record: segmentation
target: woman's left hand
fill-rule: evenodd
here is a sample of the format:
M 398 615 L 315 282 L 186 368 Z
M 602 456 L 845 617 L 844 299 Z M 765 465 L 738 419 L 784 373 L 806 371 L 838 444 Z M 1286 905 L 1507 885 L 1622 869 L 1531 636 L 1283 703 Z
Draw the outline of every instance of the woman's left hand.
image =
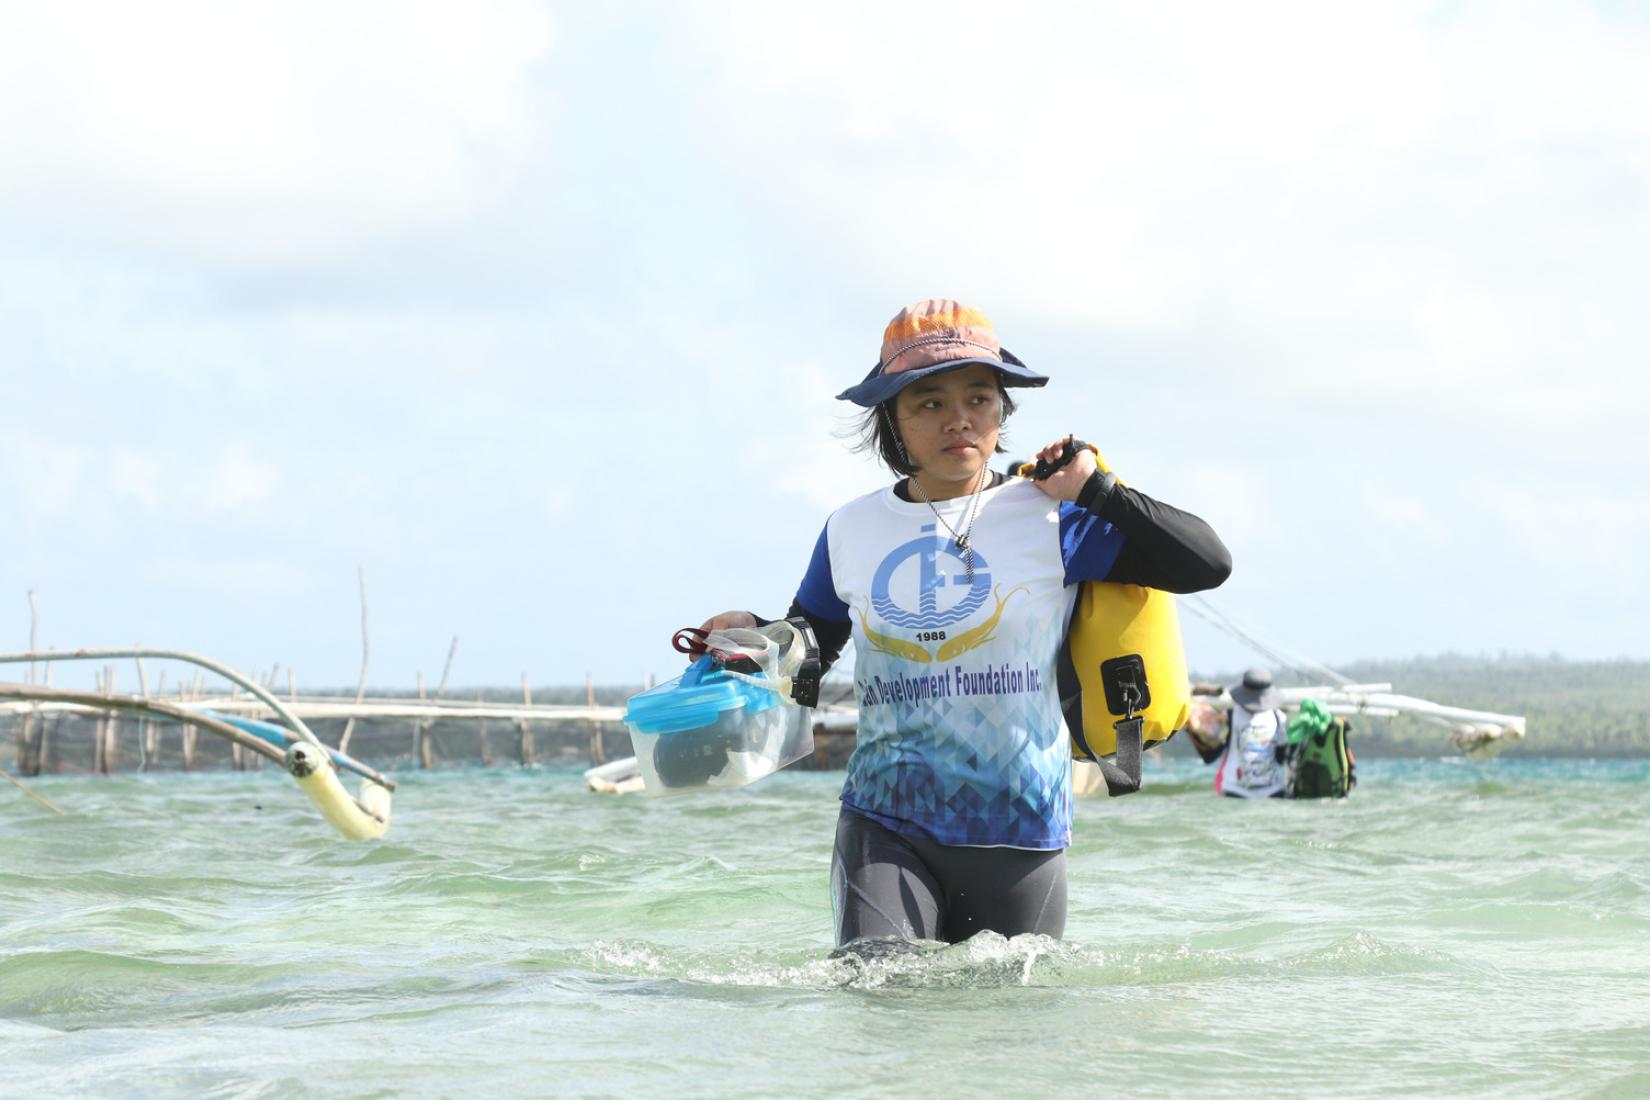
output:
M 1080 449 L 1072 461 L 1043 480 L 1033 483 L 1051 499 L 1058 500 L 1075 501 L 1088 479 L 1098 468 L 1093 452 L 1086 447 Z M 1058 459 L 1063 452 L 1066 440 L 1062 438 L 1045 446 L 1037 453 L 1036 458 L 1045 462 L 1052 462 Z

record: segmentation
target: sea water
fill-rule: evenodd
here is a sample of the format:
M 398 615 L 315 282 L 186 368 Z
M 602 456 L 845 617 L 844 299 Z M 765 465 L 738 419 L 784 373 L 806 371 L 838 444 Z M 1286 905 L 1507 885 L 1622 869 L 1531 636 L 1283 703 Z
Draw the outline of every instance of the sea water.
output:
M 588 794 L 574 770 L 457 770 L 405 775 L 385 841 L 340 841 L 280 772 L 38 778 L 33 786 L 68 812 L 57 818 L 9 787 L 0 788 L 0 1094 L 174 1097 L 352 1096 L 949 1096 L 1022 1095 L 1639 1097 L 1650 1092 L 1650 761 L 1365 761 L 1358 790 L 1346 802 L 1244 802 L 1215 798 L 1195 761 L 1150 764 L 1143 794 L 1078 802 L 1066 939 L 991 936 L 866 962 L 833 959 L 827 870 L 841 774 L 786 772 L 741 790 L 665 799 Z

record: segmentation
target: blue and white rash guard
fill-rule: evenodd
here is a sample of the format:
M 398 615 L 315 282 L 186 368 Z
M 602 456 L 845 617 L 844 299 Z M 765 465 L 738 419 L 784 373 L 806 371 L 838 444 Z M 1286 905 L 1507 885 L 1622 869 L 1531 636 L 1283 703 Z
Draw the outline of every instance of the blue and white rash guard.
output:
M 1055 659 L 1073 608 L 1079 581 L 1105 579 L 1125 541 L 1115 526 L 1070 503 L 1052 501 L 1030 481 L 1015 478 L 982 492 L 972 532 L 974 576 L 966 576 L 965 557 L 951 532 L 965 532 L 970 495 L 929 504 L 902 500 L 891 487 L 854 500 L 829 517 L 797 594 L 796 604 L 821 620 L 852 624 L 860 727 L 842 798 L 847 807 L 898 832 L 928 837 L 941 844 L 1050 850 L 1066 847 L 1071 839 L 1071 761 L 1055 683 Z

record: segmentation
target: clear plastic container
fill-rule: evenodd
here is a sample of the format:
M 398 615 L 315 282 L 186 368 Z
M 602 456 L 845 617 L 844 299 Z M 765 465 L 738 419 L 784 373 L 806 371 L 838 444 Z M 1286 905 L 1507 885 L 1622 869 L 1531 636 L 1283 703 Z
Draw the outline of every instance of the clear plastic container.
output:
M 737 679 L 717 669 L 709 657 L 701 657 L 680 676 L 628 700 L 625 720 L 648 795 L 662 795 L 700 789 L 739 787 L 770 774 L 813 751 L 812 709 L 788 703 L 777 692 Z

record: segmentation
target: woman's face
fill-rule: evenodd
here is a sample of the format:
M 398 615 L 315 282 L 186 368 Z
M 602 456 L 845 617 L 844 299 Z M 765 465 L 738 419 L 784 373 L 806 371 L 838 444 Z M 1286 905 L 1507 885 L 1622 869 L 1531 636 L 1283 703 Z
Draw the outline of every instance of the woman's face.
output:
M 988 365 L 978 364 L 930 376 L 901 391 L 895 399 L 895 422 L 909 458 L 930 496 L 957 496 L 972 490 L 981 470 L 996 451 L 1002 415 L 1001 399 L 995 370 Z

